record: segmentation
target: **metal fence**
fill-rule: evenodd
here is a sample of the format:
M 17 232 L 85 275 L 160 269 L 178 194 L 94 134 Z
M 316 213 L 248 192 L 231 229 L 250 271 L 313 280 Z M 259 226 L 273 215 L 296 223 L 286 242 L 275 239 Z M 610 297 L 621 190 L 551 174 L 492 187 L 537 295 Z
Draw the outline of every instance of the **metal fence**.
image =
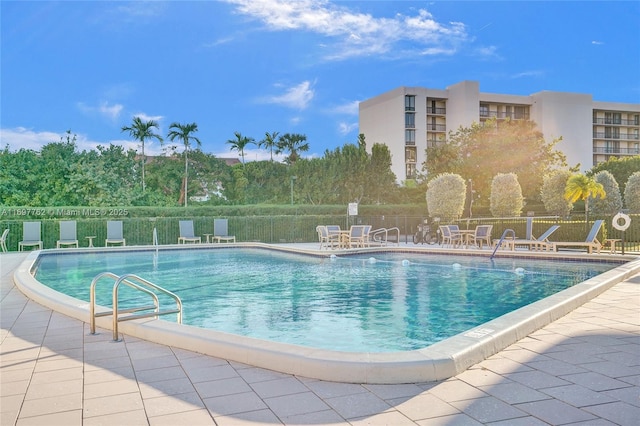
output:
M 390 216 L 306 215 L 251 216 L 228 217 L 229 234 L 236 236 L 237 241 L 275 243 L 312 242 L 317 241 L 316 225 L 337 225 L 345 229 L 354 224 L 370 224 L 373 229 L 397 227 L 400 231 L 400 242 L 412 242 L 419 225 L 425 217 L 396 215 Z M 159 244 L 176 244 L 179 234 L 179 220 L 194 220 L 195 235 L 213 234 L 213 217 L 159 217 L 157 218 L 123 218 L 123 231 L 128 245 L 151 245 L 153 241 L 153 229 L 157 230 Z M 557 224 L 561 226 L 553 235 L 553 241 L 583 241 L 595 219 L 605 219 L 605 224 L 598 237 L 601 242 L 608 238 L 622 239 L 622 232 L 615 229 L 612 225 L 612 217 L 590 217 L 588 225 L 583 218 L 566 219 L 554 216 L 540 216 L 533 219 L 533 235 L 541 235 L 550 225 Z M 473 229 L 479 224 L 493 224 L 492 238 L 499 238 L 505 229 L 513 229 L 518 237 L 524 237 L 526 230 L 526 217 L 515 217 L 511 218 L 480 218 L 464 219 L 444 222 L 428 221 L 434 234 L 438 224 L 456 223 L 463 229 Z M 89 241 L 88 237 L 95 237 L 93 242 L 97 247 L 105 244 L 107 219 L 79 218 L 77 222 L 77 234 L 81 248 L 88 246 Z M 0 220 L 0 231 L 9 227 L 7 246 L 10 251 L 16 251 L 18 242 L 22 240 L 23 220 Z M 42 236 L 44 248 L 54 248 L 59 237 L 59 219 L 42 219 Z M 631 215 L 631 225 L 624 234 L 625 246 L 629 251 L 638 251 L 640 246 L 640 214 Z

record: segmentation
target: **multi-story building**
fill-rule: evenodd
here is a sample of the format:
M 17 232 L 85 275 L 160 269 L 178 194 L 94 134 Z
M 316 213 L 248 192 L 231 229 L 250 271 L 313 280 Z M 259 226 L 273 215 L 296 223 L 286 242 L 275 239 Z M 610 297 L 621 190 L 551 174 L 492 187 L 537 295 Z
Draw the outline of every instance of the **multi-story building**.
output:
M 426 147 L 445 142 L 448 132 L 457 130 L 460 126 L 469 127 L 473 122 L 480 123 L 490 118 L 534 121 L 547 141 L 562 137 L 556 148 L 564 153 L 570 166 L 580 165 L 583 171 L 614 156 L 620 157 L 640 154 L 640 104 L 634 104 L 594 101 L 591 94 L 584 94 L 544 91 L 527 96 L 485 93 L 479 92 L 479 83 L 475 81 L 462 81 L 443 90 L 418 87 L 400 87 L 359 103 L 359 132 L 364 134 L 369 148 L 375 143 L 383 143 L 388 146 L 392 156 L 392 170 L 400 182 L 415 177 L 425 160 Z

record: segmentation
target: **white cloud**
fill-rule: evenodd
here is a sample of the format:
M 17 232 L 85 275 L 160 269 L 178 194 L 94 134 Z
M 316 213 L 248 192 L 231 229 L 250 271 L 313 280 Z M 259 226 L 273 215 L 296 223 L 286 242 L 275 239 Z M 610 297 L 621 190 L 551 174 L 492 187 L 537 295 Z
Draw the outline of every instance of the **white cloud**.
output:
M 413 16 L 398 14 L 391 18 L 378 18 L 368 14 L 352 12 L 349 8 L 333 4 L 326 0 L 226 0 L 236 6 L 237 12 L 251 17 L 263 22 L 268 29 L 273 31 L 300 30 L 315 33 L 335 40 L 335 45 L 330 45 L 330 51 L 325 55 L 326 59 L 340 60 L 352 57 L 384 54 L 400 50 L 413 50 L 419 52 L 456 52 L 458 44 L 469 39 L 465 25 L 459 22 L 441 23 L 435 20 L 428 11 L 421 9 Z M 323 42 L 322 46 L 328 45 Z
M 341 135 L 346 135 L 354 131 L 354 130 L 358 128 L 358 124 L 357 122 L 353 123 L 349 123 L 341 122 L 338 125 L 338 130 Z
M 288 88 L 282 94 L 266 97 L 259 100 L 262 103 L 275 104 L 297 109 L 302 110 L 306 109 L 311 101 L 315 97 L 315 92 L 310 81 L 303 81 L 302 83 Z
M 67 134 L 48 131 L 36 131 L 22 127 L 0 129 L 0 139 L 3 143 L 2 150 L 7 144 L 12 152 L 22 149 L 40 151 L 42 147 L 50 143 L 55 143 L 67 140 Z M 78 151 L 89 150 L 95 150 L 98 145 L 107 146 L 111 144 L 123 146 L 126 150 L 130 149 L 139 150 L 139 143 L 127 140 L 112 140 L 104 142 L 100 142 L 89 140 L 85 135 L 72 133 L 76 138 L 76 144 Z M 158 143 L 154 143 L 145 142 L 145 153 L 148 155 L 162 155 L 162 149 Z
M 357 116 L 359 113 L 359 106 L 360 100 L 354 100 L 356 101 L 351 101 L 347 103 L 337 106 L 330 110 L 331 113 L 351 115 Z
M 605 43 L 603 42 L 594 40 L 594 41 L 591 42 L 591 44 L 596 45 L 604 45 Z
M 538 77 L 542 76 L 546 73 L 545 72 L 541 70 L 529 70 L 531 71 L 526 71 L 514 74 L 510 76 L 513 79 L 531 77 Z
M 97 115 L 108 119 L 111 121 L 115 121 L 119 118 L 121 113 L 124 108 L 123 105 L 119 104 L 109 105 L 109 102 L 102 102 L 97 106 L 89 106 L 82 102 L 78 102 L 77 105 L 78 109 L 85 114 L 91 116 Z

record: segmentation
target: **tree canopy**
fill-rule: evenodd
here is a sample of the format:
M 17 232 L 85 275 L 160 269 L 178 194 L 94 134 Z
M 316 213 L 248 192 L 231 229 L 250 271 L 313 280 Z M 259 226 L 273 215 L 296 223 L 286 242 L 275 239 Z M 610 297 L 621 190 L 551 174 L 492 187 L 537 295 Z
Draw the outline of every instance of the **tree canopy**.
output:
M 491 119 L 481 124 L 475 123 L 470 127 L 450 132 L 446 141 L 447 142 L 426 148 L 426 161 L 423 165 L 423 170 L 430 176 L 445 172 L 460 174 L 465 181 L 471 179 L 481 204 L 488 206 L 492 180 L 498 174 L 515 173 L 521 186 L 523 195 L 527 200 L 540 200 L 540 191 L 543 181 L 543 176 L 555 168 L 566 167 L 566 156 L 554 148 L 561 140 L 545 141 L 542 133 L 538 131 L 534 122 L 522 120 L 501 120 Z

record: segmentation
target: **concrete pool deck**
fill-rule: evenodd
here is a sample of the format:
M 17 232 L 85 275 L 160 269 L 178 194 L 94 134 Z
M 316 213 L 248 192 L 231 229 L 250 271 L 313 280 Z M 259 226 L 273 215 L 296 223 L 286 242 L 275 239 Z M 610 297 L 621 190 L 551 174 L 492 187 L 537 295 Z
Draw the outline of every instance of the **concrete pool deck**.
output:
M 52 311 L 26 298 L 13 284 L 12 274 L 27 254 L 0 254 L 1 309 L 2 321 L 0 372 L 1 424 L 151 424 L 228 425 L 245 424 L 554 424 L 578 423 L 601 424 L 636 424 L 640 416 L 640 274 L 627 279 L 570 313 L 454 377 L 438 382 L 395 385 L 360 385 L 330 382 L 289 375 L 153 343 L 124 335 L 124 342 L 112 343 L 110 330 L 91 336 L 87 324 Z

